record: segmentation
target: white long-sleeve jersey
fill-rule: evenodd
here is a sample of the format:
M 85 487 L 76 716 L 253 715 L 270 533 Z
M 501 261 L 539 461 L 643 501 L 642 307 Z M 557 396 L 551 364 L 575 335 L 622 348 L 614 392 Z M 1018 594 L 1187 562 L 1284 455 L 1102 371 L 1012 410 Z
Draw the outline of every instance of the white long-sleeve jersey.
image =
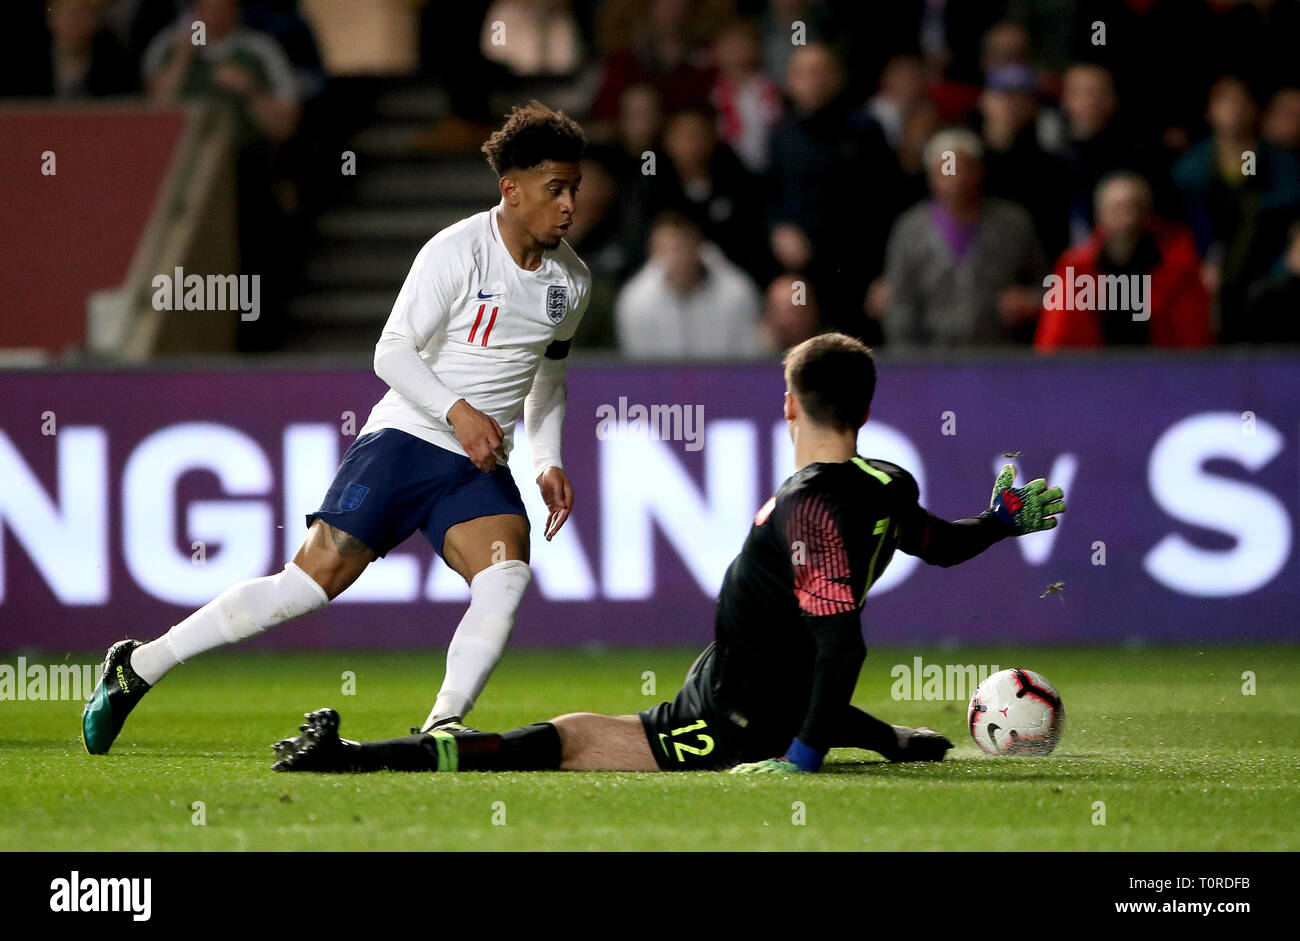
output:
M 376 346 L 375 370 L 391 387 L 373 408 L 359 435 L 383 428 L 396 428 L 456 453 L 465 454 L 445 414 L 460 399 L 495 419 L 504 431 L 503 453 L 510 454 L 516 421 L 520 420 L 544 354 L 553 342 L 571 340 L 588 305 L 591 281 L 589 270 L 566 241 L 544 253 L 541 265 L 534 272 L 519 267 L 502 241 L 497 220 L 499 206 L 467 218 L 437 233 L 418 253 Z M 557 395 L 534 396 L 529 411 L 563 407 L 562 373 Z M 534 424 L 558 433 L 557 423 L 540 414 L 529 416 L 530 438 Z

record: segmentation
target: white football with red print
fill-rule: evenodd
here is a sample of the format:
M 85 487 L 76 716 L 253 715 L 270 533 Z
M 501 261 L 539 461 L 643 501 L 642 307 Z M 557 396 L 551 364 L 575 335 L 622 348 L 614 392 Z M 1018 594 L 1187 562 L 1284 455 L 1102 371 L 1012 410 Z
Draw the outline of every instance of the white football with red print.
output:
M 1059 693 L 1042 675 L 1031 670 L 1017 668 L 1000 671 L 987 677 L 975 691 L 968 708 L 968 727 L 975 742 L 986 753 L 994 755 L 1042 756 L 1050 754 L 1059 742 L 1064 722 L 1064 710 Z

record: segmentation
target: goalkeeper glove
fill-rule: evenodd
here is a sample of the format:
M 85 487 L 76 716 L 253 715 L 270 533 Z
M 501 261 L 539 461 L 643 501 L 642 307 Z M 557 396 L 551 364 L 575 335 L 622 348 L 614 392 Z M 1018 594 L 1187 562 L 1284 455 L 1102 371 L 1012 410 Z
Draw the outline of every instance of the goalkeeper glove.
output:
M 785 758 L 773 758 L 755 762 L 740 764 L 730 769 L 729 773 L 734 774 L 800 774 L 805 773 L 801 768 Z
M 1051 517 L 1065 511 L 1062 490 L 1058 487 L 1048 488 L 1045 480 L 1041 478 L 1030 481 L 1025 487 L 1013 488 L 1016 471 L 1013 465 L 1005 464 L 996 480 L 990 504 L 990 511 L 1016 536 L 1054 528 L 1058 521 Z
M 788 748 L 784 757 L 737 765 L 729 772 L 735 774 L 760 773 L 795 774 L 816 772 L 820 767 L 825 753 L 809 746 L 796 737 Z

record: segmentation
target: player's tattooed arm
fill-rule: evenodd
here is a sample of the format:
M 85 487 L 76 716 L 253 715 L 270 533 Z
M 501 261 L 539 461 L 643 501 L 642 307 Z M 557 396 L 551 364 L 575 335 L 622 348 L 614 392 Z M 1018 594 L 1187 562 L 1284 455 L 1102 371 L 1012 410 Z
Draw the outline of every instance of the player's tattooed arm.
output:
M 360 540 L 326 523 L 323 527 L 317 529 L 316 538 L 316 544 L 321 548 L 333 547 L 337 554 L 343 557 L 359 556 L 365 554 L 373 554 L 372 550 Z

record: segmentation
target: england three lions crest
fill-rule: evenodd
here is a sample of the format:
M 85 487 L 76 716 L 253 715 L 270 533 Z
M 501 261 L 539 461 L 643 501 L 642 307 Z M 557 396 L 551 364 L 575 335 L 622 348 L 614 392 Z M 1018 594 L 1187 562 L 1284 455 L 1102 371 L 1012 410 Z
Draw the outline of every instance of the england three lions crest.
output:
M 546 311 L 550 320 L 558 325 L 566 316 L 568 307 L 567 292 L 567 287 L 563 285 L 552 285 L 548 287 L 546 301 Z

